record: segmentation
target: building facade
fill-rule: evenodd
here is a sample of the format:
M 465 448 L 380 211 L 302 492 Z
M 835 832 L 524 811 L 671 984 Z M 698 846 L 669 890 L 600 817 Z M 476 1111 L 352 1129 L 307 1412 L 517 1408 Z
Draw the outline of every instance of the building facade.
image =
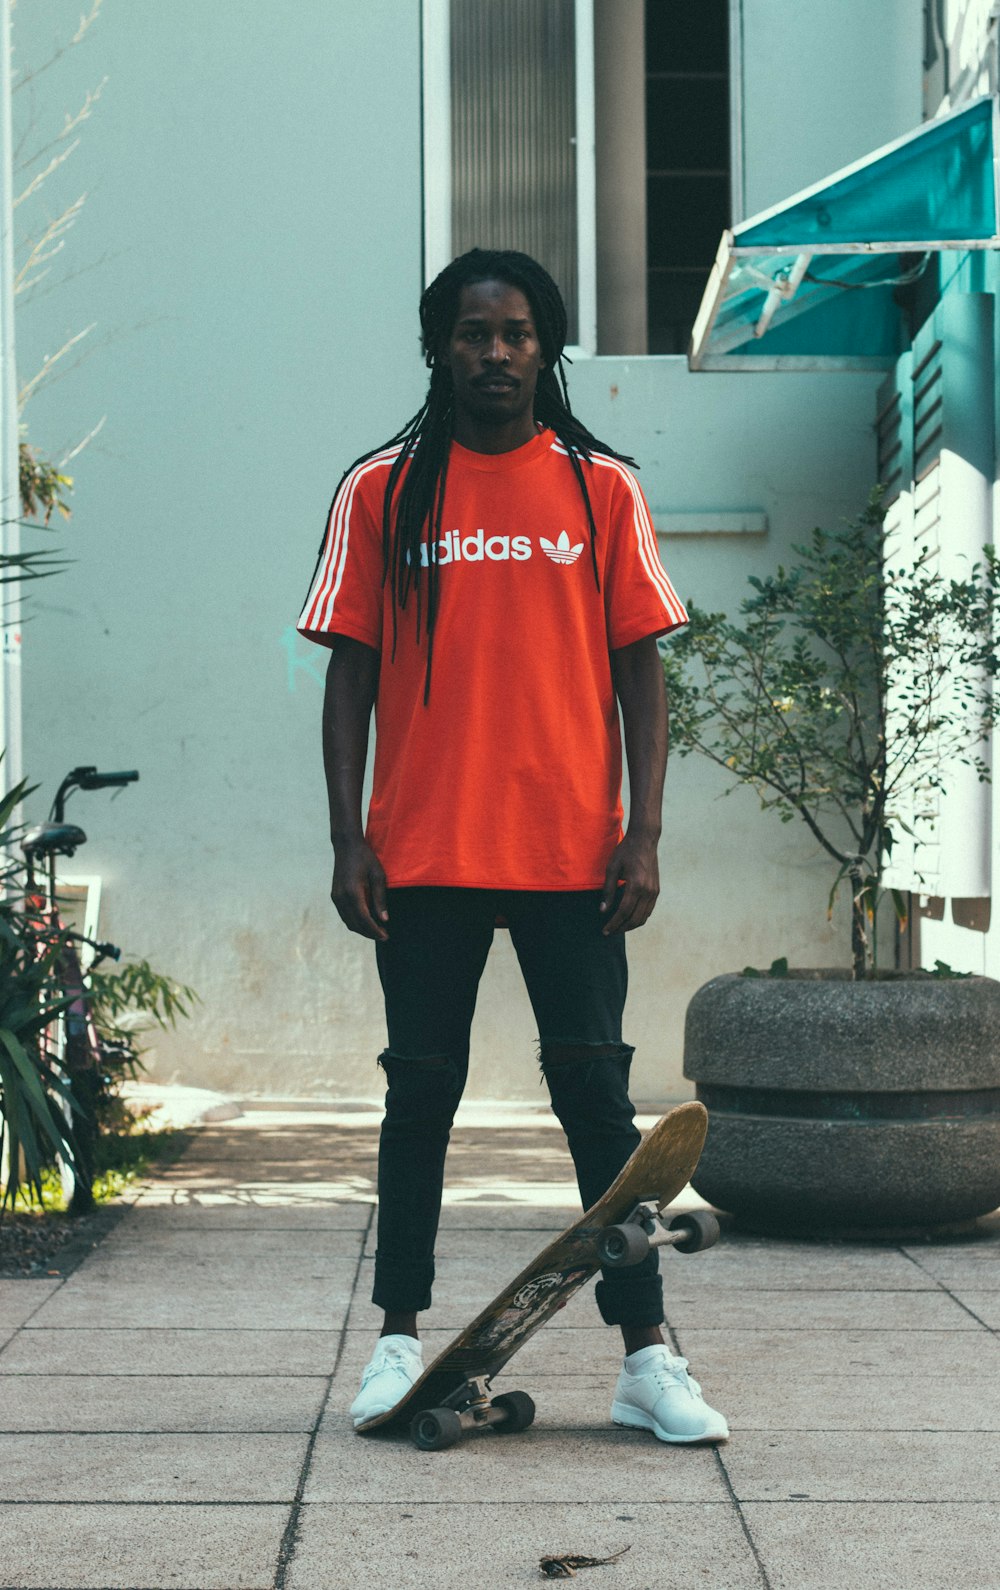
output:
M 118 800 L 79 796 L 72 813 L 92 837 L 73 866 L 102 880 L 101 932 L 197 988 L 203 1004 L 184 1030 L 155 1044 L 154 1075 L 243 1092 L 373 1097 L 384 1031 L 371 946 L 343 931 L 333 912 L 318 729 L 324 658 L 292 633 L 336 481 L 354 457 L 395 431 L 422 399 L 416 306 L 427 276 L 468 243 L 517 243 L 548 259 L 568 290 L 575 323 L 570 399 L 594 431 L 638 459 L 669 572 L 681 595 L 715 610 L 736 607 L 750 575 L 772 569 L 814 524 L 833 524 L 862 505 L 878 471 L 875 422 L 885 368 L 691 371 L 685 349 L 721 232 L 904 135 L 979 82 L 991 18 L 983 5 L 942 12 L 932 67 L 918 0 L 862 3 L 630 0 L 372 0 L 362 8 L 307 0 L 285 11 L 183 0 L 166 9 L 109 4 L 85 40 L 14 100 L 27 134 L 41 104 L 70 112 L 106 76 L 72 161 L 50 179 L 48 204 L 89 191 L 52 292 L 26 295 L 17 330 L 22 377 L 78 329 L 96 322 L 86 363 L 39 388 L 24 413 L 32 441 L 56 457 L 105 420 L 75 464 L 74 515 L 60 539 L 75 562 L 33 598 L 25 636 L 25 758 L 36 816 L 64 771 L 79 763 L 139 767 L 142 781 Z M 755 800 L 691 759 L 671 766 L 664 815 L 661 903 L 648 927 L 629 938 L 633 988 L 627 1026 L 640 1098 L 680 1097 L 683 1014 L 692 992 L 711 975 L 784 955 L 805 966 L 848 963 L 847 918 L 826 922 L 827 866 L 807 837 L 760 814 Z M 470 1092 L 482 1097 L 538 1097 L 531 1017 L 508 941 L 498 933 L 476 1015 Z M 16 63 L 25 74 L 78 26 L 76 0 L 16 11 Z M 966 935 L 949 960 L 987 953 L 990 935 L 952 921 L 950 908 L 923 931 Z M 523 166 L 510 170 L 510 133 L 532 129 L 518 141 Z

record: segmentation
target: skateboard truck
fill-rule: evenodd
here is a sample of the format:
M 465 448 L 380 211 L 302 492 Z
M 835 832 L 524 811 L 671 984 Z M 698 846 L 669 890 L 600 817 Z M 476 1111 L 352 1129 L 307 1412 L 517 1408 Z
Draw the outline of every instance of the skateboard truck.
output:
M 720 1229 L 714 1214 L 706 1210 L 685 1211 L 668 1218 L 653 1200 L 640 1199 L 622 1222 L 606 1227 L 597 1237 L 596 1246 L 602 1265 L 611 1268 L 633 1266 L 643 1261 L 654 1247 L 669 1245 L 686 1254 L 700 1251 L 711 1246 L 718 1240 Z
M 498 1434 L 516 1433 L 528 1427 L 534 1421 L 535 1405 L 529 1394 L 518 1391 L 501 1394 L 491 1399 L 489 1394 L 490 1376 L 471 1376 L 445 1398 L 440 1406 L 425 1410 L 414 1417 L 410 1426 L 410 1437 L 415 1446 L 423 1450 L 439 1450 L 456 1444 L 467 1431 L 494 1427 Z

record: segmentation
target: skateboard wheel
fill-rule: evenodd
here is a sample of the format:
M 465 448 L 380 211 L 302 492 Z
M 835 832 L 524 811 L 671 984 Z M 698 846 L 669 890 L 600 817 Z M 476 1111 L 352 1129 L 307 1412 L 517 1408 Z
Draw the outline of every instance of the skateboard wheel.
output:
M 720 1227 L 715 1215 L 706 1210 L 692 1210 L 676 1216 L 669 1222 L 669 1230 L 687 1233 L 682 1239 L 674 1243 L 676 1250 L 682 1253 L 692 1253 L 701 1251 L 713 1245 L 719 1239 Z
M 498 1434 L 510 1434 L 517 1433 L 527 1428 L 533 1423 L 536 1409 L 533 1400 L 527 1393 L 520 1391 L 501 1394 L 491 1399 L 491 1407 L 504 1410 L 507 1414 L 507 1418 L 493 1426 Z
M 445 1449 L 457 1443 L 462 1438 L 463 1428 L 459 1414 L 450 1408 L 437 1408 L 423 1411 L 415 1416 L 410 1425 L 410 1437 L 414 1445 L 420 1449 L 428 1451 Z
M 631 1222 L 607 1227 L 597 1239 L 597 1251 L 602 1264 L 612 1268 L 632 1266 L 641 1262 L 650 1252 L 650 1244 L 646 1232 L 637 1224 Z

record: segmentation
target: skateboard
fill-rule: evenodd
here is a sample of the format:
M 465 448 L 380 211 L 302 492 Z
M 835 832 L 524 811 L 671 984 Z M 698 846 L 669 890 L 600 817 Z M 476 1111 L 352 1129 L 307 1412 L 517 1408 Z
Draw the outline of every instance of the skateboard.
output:
M 520 1348 L 602 1267 L 614 1268 L 638 1263 L 656 1246 L 671 1245 L 684 1254 L 702 1250 L 718 1240 L 719 1225 L 709 1211 L 692 1211 L 670 1216 L 666 1208 L 689 1181 L 697 1165 L 707 1131 L 708 1113 L 700 1102 L 687 1102 L 670 1111 L 649 1131 L 602 1198 L 542 1250 L 431 1363 L 396 1407 L 357 1426 L 359 1433 L 408 1425 L 411 1441 L 423 1451 L 452 1447 L 467 1431 L 491 1428 L 498 1434 L 517 1433 L 534 1422 L 535 1404 L 525 1392 L 511 1391 L 490 1397 L 490 1382 Z

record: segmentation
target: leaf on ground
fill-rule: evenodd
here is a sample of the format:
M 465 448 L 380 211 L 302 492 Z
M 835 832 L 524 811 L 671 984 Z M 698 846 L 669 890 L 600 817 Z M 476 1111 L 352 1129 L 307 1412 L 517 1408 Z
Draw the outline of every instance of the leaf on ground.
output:
M 627 1546 L 613 1555 L 603 1558 L 578 1555 L 568 1555 L 543 1557 L 539 1564 L 542 1575 L 547 1578 L 565 1578 L 575 1576 L 578 1569 L 612 1564 L 620 1560 L 631 1547 Z

